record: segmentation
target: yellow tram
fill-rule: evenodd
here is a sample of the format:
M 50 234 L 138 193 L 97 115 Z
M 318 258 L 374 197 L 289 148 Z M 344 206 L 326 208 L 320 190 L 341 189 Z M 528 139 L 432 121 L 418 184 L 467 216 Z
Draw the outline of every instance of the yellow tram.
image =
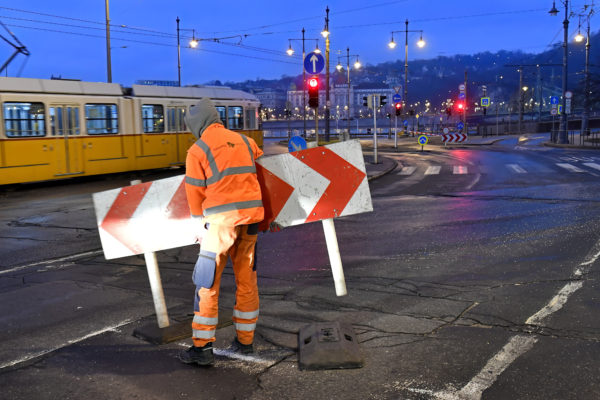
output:
M 183 116 L 199 98 L 208 97 L 212 99 L 226 127 L 252 137 L 262 148 L 263 136 L 259 129 L 258 112 L 260 104 L 257 98 L 249 93 L 221 86 L 170 87 L 134 85 L 130 88 L 123 88 L 118 84 L 60 80 L 50 80 L 0 77 L 0 102 L 2 109 L 0 116 L 0 185 L 59 179 L 80 176 L 159 168 L 184 165 L 187 151 L 196 138 L 186 129 Z

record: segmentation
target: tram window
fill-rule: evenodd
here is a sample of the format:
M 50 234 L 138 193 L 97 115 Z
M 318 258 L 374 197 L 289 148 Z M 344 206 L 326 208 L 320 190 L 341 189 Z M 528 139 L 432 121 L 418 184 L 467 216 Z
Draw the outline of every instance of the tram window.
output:
M 243 112 L 242 107 L 236 106 L 228 107 L 228 119 L 227 128 L 234 130 L 238 130 L 243 129 L 244 125 L 243 124 Z
M 87 133 L 91 135 L 106 134 L 118 134 L 118 113 L 116 104 L 85 104 L 85 112 Z
M 256 109 L 246 109 L 246 117 L 247 129 L 253 130 L 256 129 Z
M 19 137 L 42 136 L 46 136 L 45 127 L 45 108 L 43 103 L 9 102 L 5 102 L 3 108 L 6 137 Z
M 227 124 L 226 107 L 224 106 L 216 106 L 216 108 L 219 114 L 220 119 L 225 127 L 229 126 Z
M 144 104 L 142 107 L 142 119 L 143 129 L 144 133 L 160 133 L 164 132 L 164 110 L 162 105 L 148 105 Z

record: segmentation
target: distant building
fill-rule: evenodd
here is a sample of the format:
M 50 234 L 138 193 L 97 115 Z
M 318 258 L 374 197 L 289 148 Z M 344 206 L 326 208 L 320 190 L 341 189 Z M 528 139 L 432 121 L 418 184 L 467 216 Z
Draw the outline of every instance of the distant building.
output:
M 135 83 L 139 85 L 160 86 L 177 87 L 179 86 L 178 81 L 160 80 L 137 80 Z
M 334 85 L 330 88 L 331 118 L 345 118 L 347 114 L 348 96 L 350 101 L 351 118 L 366 113 L 367 108 L 363 106 L 363 96 L 367 96 L 373 94 L 386 95 L 388 104 L 391 104 L 392 98 L 395 91 L 385 84 L 367 83 L 354 86 L 351 83 L 349 93 L 347 84 Z M 301 113 L 303 102 L 302 90 L 289 90 L 287 93 L 287 101 L 291 103 L 294 114 L 297 115 Z M 324 109 L 326 95 L 324 87 L 319 89 L 319 110 Z M 308 92 L 305 90 L 306 105 L 308 106 Z
M 283 90 L 267 89 L 262 90 L 250 90 L 260 101 L 263 109 L 269 109 L 276 113 L 282 113 L 285 108 L 286 98 L 286 94 Z

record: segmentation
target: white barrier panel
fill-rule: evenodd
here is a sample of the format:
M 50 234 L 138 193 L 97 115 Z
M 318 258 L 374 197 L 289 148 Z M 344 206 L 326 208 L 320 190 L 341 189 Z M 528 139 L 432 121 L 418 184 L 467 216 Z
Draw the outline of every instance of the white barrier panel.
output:
M 441 139 L 443 143 L 449 143 L 462 142 L 467 141 L 468 136 L 467 134 L 459 133 L 451 133 L 449 134 L 443 134 L 441 135 Z

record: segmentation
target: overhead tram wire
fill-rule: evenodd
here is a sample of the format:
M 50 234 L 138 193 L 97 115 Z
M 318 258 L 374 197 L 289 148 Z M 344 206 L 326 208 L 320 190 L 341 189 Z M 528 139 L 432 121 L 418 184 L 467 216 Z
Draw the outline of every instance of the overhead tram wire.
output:
M 198 48 L 194 50 L 239 57 L 250 58 L 274 62 L 296 65 L 296 62 L 280 60 L 271 58 L 267 58 L 244 54 L 232 53 L 224 52 L 216 50 L 212 50 L 203 48 Z M 80 36 L 104 39 L 106 36 L 90 34 L 79 32 L 70 32 L 51 29 L 17 25 L 11 24 L 6 25 L 11 27 L 51 32 Z M 111 40 L 123 41 L 128 42 L 167 47 L 176 47 L 175 44 L 162 43 L 120 38 L 111 38 Z M 223 42 L 217 42 L 215 43 L 223 44 Z

